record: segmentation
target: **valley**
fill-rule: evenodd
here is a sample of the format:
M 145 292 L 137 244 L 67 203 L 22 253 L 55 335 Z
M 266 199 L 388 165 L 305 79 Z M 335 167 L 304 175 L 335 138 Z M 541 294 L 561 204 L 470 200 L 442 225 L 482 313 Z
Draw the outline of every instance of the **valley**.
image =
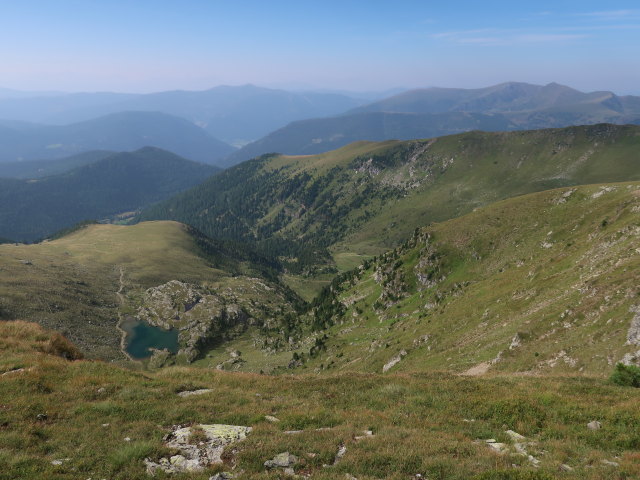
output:
M 336 150 L 306 155 L 266 154 L 223 170 L 150 146 L 131 152 L 94 151 L 60 159 L 4 163 L 0 206 L 0 255 L 0 399 L 0 450 L 12 478 L 181 478 L 206 479 L 282 477 L 513 480 L 633 478 L 638 475 L 637 389 L 628 388 L 640 359 L 638 281 L 640 250 L 640 126 L 598 124 L 526 131 L 476 131 L 422 139 L 353 142 Z

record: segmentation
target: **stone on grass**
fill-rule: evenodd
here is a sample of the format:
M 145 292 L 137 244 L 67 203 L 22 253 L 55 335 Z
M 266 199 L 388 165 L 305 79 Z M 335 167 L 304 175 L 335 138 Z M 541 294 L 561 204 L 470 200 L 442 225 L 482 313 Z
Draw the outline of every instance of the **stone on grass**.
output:
M 205 394 L 214 391 L 211 389 L 197 389 L 199 390 L 186 391 L 182 391 L 177 393 L 177 395 L 183 398 L 192 396 Z
M 144 461 L 147 468 L 147 473 L 153 475 L 156 471 L 161 470 L 167 473 L 196 472 L 204 470 L 208 465 L 222 463 L 221 456 L 226 446 L 244 439 L 252 429 L 251 427 L 215 424 L 211 425 L 200 424 L 193 427 L 187 426 L 175 426 L 171 432 L 165 436 L 165 446 L 180 452 L 168 459 L 163 457 L 156 463 L 147 458 Z M 206 440 L 200 442 L 196 445 L 191 443 L 191 436 L 195 428 L 202 431 Z
M 598 430 L 602 428 L 602 423 L 596 420 L 593 420 L 587 424 L 587 427 L 588 429 L 593 431 Z
M 221 472 L 209 477 L 209 480 L 230 480 L 236 477 L 234 476 L 231 472 Z
M 291 454 L 288 452 L 284 452 L 277 455 L 270 460 L 264 461 L 264 466 L 270 469 L 273 468 L 288 468 L 296 464 L 298 460 L 296 456 Z

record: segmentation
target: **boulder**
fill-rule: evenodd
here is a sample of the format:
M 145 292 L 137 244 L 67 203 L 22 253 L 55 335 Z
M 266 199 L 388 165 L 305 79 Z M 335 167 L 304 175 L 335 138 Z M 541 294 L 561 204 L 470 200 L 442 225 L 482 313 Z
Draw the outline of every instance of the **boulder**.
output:
M 251 427 L 215 424 L 210 425 L 200 424 L 195 426 L 175 426 L 171 432 L 164 438 L 166 447 L 176 450 L 180 453 L 167 458 L 161 458 L 158 462 L 154 462 L 147 458 L 144 462 L 147 468 L 147 473 L 153 475 L 159 470 L 169 473 L 196 472 L 204 470 L 208 465 L 222 463 L 221 456 L 226 446 L 244 439 L 252 429 Z M 191 437 L 195 429 L 200 430 L 206 439 L 195 444 L 191 443 Z

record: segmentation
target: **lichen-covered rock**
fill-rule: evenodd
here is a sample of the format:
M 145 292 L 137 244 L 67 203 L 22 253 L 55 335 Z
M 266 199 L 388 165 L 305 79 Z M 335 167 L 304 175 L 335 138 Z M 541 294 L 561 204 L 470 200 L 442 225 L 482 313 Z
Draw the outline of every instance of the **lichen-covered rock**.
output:
M 222 463 L 221 456 L 226 446 L 244 439 L 252 429 L 251 427 L 216 424 L 209 425 L 205 424 L 200 424 L 193 427 L 189 426 L 177 426 L 164 438 L 166 447 L 179 451 L 179 453 L 168 458 L 162 458 L 156 463 L 147 458 L 144 460 L 148 473 L 153 475 L 159 470 L 169 473 L 194 472 L 201 471 L 210 464 Z M 203 433 L 206 439 L 192 444 L 192 436 L 195 428 Z

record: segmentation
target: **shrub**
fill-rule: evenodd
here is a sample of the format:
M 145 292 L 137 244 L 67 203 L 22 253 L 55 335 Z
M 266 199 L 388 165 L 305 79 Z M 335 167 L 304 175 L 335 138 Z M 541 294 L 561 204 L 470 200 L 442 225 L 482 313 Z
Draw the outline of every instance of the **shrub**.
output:
M 49 341 L 43 349 L 44 352 L 51 355 L 59 356 L 68 360 L 78 360 L 83 358 L 83 355 L 78 348 L 63 336 L 55 332 L 51 337 Z
M 622 363 L 618 363 L 615 368 L 610 378 L 613 383 L 622 386 L 628 386 L 633 387 L 640 388 L 640 370 L 637 366 L 631 365 L 626 365 Z

